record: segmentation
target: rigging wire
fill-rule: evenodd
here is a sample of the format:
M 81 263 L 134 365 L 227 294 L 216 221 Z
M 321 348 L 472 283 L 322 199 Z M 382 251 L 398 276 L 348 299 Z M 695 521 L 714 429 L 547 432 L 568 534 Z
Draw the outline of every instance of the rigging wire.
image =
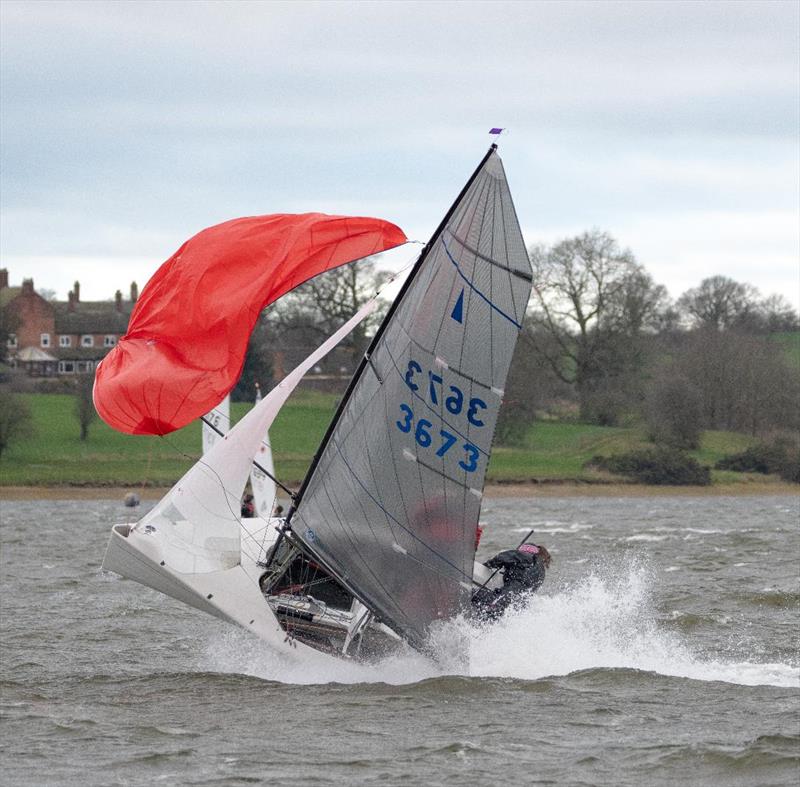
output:
M 252 464 L 259 470 L 272 480 L 279 486 L 294 500 L 295 494 L 286 486 L 254 459 L 253 458 Z M 226 435 L 204 415 L 199 419 L 205 424 L 215 431 L 220 436 L 224 437 Z
M 237 513 L 230 505 L 230 499 L 238 496 L 234 496 L 225 486 L 219 474 L 211 465 L 204 461 L 202 456 L 198 459 L 191 455 L 186 453 L 173 442 L 165 435 L 160 435 L 160 438 L 173 448 L 178 454 L 188 460 L 194 462 L 194 466 L 201 465 L 210 471 L 216 479 L 220 488 L 223 492 L 226 503 L 233 519 L 238 522 L 240 521 L 240 509 Z
M 225 498 L 227 506 L 232 518 L 236 521 L 240 521 L 240 511 L 236 511 L 231 507 L 230 500 L 237 496 L 227 489 L 216 470 L 201 458 L 196 461 L 194 456 L 188 454 L 164 434 L 159 436 L 181 457 L 203 465 L 214 475 Z M 288 494 L 291 500 L 295 500 L 295 493 L 257 462 L 253 459 L 253 464 L 256 468 L 274 481 L 276 485 Z M 392 283 L 409 267 L 415 262 L 413 257 L 409 262 L 393 275 L 377 292 L 376 296 Z M 204 415 L 199 419 L 220 436 L 224 436 L 223 432 Z M 261 530 L 262 534 L 261 551 L 263 551 L 269 530 L 269 524 L 268 519 Z M 254 535 L 248 532 L 248 538 L 243 539 L 245 542 L 249 540 L 255 541 Z M 409 241 L 409 244 L 419 244 L 419 241 Z M 254 562 L 258 560 L 259 555 L 253 556 Z M 266 440 L 262 440 L 262 444 L 270 445 Z

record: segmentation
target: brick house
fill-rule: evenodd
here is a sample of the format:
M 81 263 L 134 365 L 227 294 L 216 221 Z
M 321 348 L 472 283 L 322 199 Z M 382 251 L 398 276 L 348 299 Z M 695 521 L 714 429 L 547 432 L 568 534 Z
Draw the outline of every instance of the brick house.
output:
M 8 282 L 8 271 L 3 268 L 0 272 L 0 308 L 7 312 L 10 324 L 15 325 L 15 332 L 8 335 L 7 346 L 10 366 L 25 369 L 30 376 L 49 376 L 93 373 L 96 365 L 126 332 L 130 314 L 138 297 L 137 283 L 131 283 L 130 300 L 123 300 L 122 293 L 118 290 L 113 301 L 80 301 L 80 284 L 76 281 L 67 302 L 48 301 L 35 292 L 32 279 L 24 279 L 21 287 L 9 287 Z

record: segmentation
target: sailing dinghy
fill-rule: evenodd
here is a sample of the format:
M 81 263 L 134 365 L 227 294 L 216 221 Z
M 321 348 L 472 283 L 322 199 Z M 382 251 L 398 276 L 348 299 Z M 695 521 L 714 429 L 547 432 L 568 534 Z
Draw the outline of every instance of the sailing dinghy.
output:
M 423 250 L 371 342 L 342 399 L 286 518 L 257 517 L 244 532 L 238 508 L 254 457 L 275 416 L 303 375 L 376 307 L 373 300 L 283 380 L 193 466 L 160 503 L 136 525 L 114 525 L 103 566 L 252 632 L 278 653 L 307 658 L 372 658 L 405 642 L 425 653 L 436 626 L 468 610 L 472 593 L 489 578 L 489 571 L 475 560 L 475 536 L 494 431 L 516 340 L 524 317 L 531 286 L 531 268 L 500 158 L 493 144 Z

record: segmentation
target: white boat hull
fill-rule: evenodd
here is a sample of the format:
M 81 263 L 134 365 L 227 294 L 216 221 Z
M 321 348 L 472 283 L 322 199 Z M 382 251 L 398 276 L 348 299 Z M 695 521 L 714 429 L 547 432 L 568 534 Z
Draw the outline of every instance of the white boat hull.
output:
M 169 567 L 164 559 L 166 551 L 159 531 L 146 529 L 142 532 L 128 524 L 113 525 L 102 567 L 135 581 L 206 613 L 248 630 L 279 654 L 308 661 L 327 660 L 338 657 L 318 650 L 287 634 L 260 590 L 254 571 L 262 571 L 251 561 L 246 561 L 248 570 L 241 564 L 222 570 L 199 573 L 183 573 Z M 491 571 L 476 561 L 474 572 L 475 581 L 482 583 L 489 579 Z M 385 634 L 396 636 L 384 626 L 380 625 Z
M 299 657 L 304 660 L 329 657 L 287 636 L 255 583 L 240 565 L 224 570 L 198 574 L 185 574 L 172 570 L 165 563 L 159 538 L 151 533 L 140 533 L 128 524 L 113 526 L 102 567 L 147 586 L 190 606 L 250 631 L 276 651 L 289 657 Z

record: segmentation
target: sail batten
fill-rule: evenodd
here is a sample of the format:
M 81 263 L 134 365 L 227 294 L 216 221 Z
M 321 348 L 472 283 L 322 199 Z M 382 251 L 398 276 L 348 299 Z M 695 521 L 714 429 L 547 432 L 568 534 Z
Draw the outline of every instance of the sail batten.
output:
M 472 254 L 489 263 L 512 274 L 528 281 L 532 281 L 532 275 L 509 267 L 487 255 L 480 252 L 471 246 L 465 241 L 457 235 L 451 232 L 446 233 L 459 244 L 464 249 Z
M 496 421 L 514 348 L 530 293 L 531 269 L 499 157 L 492 149 L 485 157 L 424 250 L 373 341 L 335 416 L 291 514 L 291 530 L 323 563 L 333 568 L 380 619 L 418 646 L 423 645 L 431 623 L 454 615 L 468 603 L 473 571 L 475 533 Z

